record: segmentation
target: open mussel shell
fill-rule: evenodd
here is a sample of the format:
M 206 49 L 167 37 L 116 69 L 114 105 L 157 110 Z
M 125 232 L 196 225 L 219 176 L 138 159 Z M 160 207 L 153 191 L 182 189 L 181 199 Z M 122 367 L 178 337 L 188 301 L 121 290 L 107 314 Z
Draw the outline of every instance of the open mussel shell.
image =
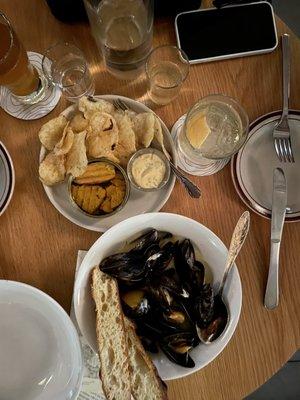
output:
M 147 274 L 147 270 L 142 258 L 137 255 L 133 253 L 129 253 L 123 252 L 108 257 L 103 260 L 99 265 L 100 270 L 105 273 L 113 277 L 130 285 L 138 282 L 142 282 L 146 278 Z
M 196 326 L 198 336 L 201 342 L 208 343 L 212 342 L 218 338 L 223 334 L 227 327 L 229 318 L 227 309 L 222 299 L 219 295 L 216 295 L 214 299 L 214 313 L 209 323 L 204 326 Z
M 145 292 L 142 290 L 135 289 L 137 290 L 132 290 L 122 294 L 121 298 L 124 312 L 126 316 L 130 318 L 137 319 L 142 317 L 149 313 L 151 309 L 150 301 L 147 297 Z
M 170 361 L 174 362 L 179 365 L 189 368 L 194 368 L 195 364 L 193 360 L 189 354 L 189 352 L 194 346 L 195 337 L 189 333 L 182 332 L 182 333 L 170 335 L 165 337 L 164 339 L 160 341 L 160 345 L 161 349 L 170 360 Z
M 130 242 L 131 251 L 144 251 L 151 245 L 156 243 L 158 244 L 160 240 L 164 239 L 168 237 L 172 237 L 172 234 L 168 232 L 160 231 L 155 230 L 157 229 L 151 229 L 147 231 L 147 232 Z
M 205 284 L 199 292 L 199 296 L 194 299 L 194 314 L 197 324 L 201 328 L 206 328 L 210 322 L 211 322 L 215 312 L 214 303 L 215 296 L 212 288 L 210 284 Z
M 161 275 L 168 267 L 174 255 L 174 245 L 172 242 L 168 242 L 157 252 L 156 253 L 152 252 L 152 254 L 147 258 L 145 262 L 146 268 L 152 276 L 159 275 Z

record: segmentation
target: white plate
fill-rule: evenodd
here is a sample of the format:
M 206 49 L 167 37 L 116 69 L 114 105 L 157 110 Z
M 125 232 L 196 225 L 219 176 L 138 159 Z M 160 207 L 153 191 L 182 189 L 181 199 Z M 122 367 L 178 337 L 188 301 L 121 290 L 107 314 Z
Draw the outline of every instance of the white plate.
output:
M 10 156 L 5 146 L 0 141 L 0 215 L 4 213 L 12 197 L 14 189 L 15 181 L 15 177 L 13 164 Z
M 289 117 L 289 122 L 291 133 L 291 139 L 295 163 L 281 163 L 276 154 L 272 135 L 273 129 L 280 117 L 281 112 L 275 112 L 262 116 L 251 124 L 250 129 L 249 136 L 243 148 L 232 158 L 231 167 L 232 178 L 237 192 L 241 199 L 247 206 L 260 215 L 270 218 L 272 206 L 273 178 L 273 169 L 279 167 L 283 169 L 287 182 L 287 205 L 286 222 L 300 221 L 300 187 L 299 183 L 300 173 L 300 111 L 290 110 Z
M 0 280 L 0 398 L 4 400 L 75 400 L 80 390 L 82 378 L 83 368 L 80 343 L 77 332 L 69 317 L 59 304 L 50 297 L 36 288 L 19 282 Z
M 73 206 L 70 201 L 66 182 L 51 187 L 43 185 L 46 193 L 50 201 L 59 212 L 72 222 L 84 228 L 95 231 L 103 232 L 119 222 L 133 216 L 149 212 L 159 211 L 169 198 L 175 183 L 175 176 L 171 174 L 169 181 L 161 190 L 153 192 L 144 192 L 134 189 L 131 185 L 131 191 L 129 199 L 125 207 L 114 215 L 98 219 L 85 215 Z M 133 110 L 137 112 L 153 112 L 148 107 L 141 103 L 125 97 L 113 95 L 94 96 L 94 97 L 107 100 L 111 102 L 115 99 L 120 98 Z M 165 146 L 171 155 L 176 165 L 176 155 L 172 138 L 168 129 L 164 123 L 160 120 L 163 129 Z M 62 113 L 67 117 L 73 112 L 76 106 L 72 105 Z M 45 157 L 46 151 L 42 146 L 40 154 L 40 161 Z
M 164 230 L 183 237 L 188 238 L 198 246 L 202 253 L 204 258 L 211 267 L 213 278 L 214 287 L 217 288 L 222 277 L 228 251 L 220 239 L 206 227 L 195 221 L 181 215 L 164 213 L 151 213 L 133 217 L 122 222 L 107 231 L 95 242 L 86 255 L 79 270 L 75 285 L 74 296 L 75 314 L 82 333 L 92 348 L 97 351 L 95 328 L 95 308 L 90 289 L 91 282 L 90 277 L 92 269 L 105 257 L 118 251 L 122 243 L 138 233 L 148 228 L 155 228 L 159 230 Z M 210 345 L 201 344 L 192 350 L 191 354 L 196 366 L 192 369 L 182 367 L 169 361 L 164 354 L 151 355 L 160 375 L 163 380 L 169 380 L 184 377 L 202 368 L 211 362 L 226 347 L 236 328 L 239 318 L 242 302 L 242 292 L 240 278 L 235 265 L 225 287 L 224 294 L 229 306 L 231 318 L 226 333 Z

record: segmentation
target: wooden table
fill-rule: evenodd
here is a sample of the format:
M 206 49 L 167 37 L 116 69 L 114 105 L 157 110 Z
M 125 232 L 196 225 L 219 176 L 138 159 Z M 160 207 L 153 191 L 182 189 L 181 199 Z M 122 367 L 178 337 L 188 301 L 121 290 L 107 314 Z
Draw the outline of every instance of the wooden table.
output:
M 234 336 L 222 354 L 206 368 L 186 378 L 168 383 L 169 398 L 178 400 L 221 399 L 241 399 L 261 385 L 282 366 L 300 346 L 300 269 L 298 263 L 300 248 L 300 230 L 297 224 L 286 225 L 284 230 L 281 263 L 281 295 L 279 307 L 274 311 L 266 311 L 263 306 L 263 297 L 268 271 L 269 239 L 270 222 L 252 213 L 252 222 L 249 236 L 238 262 L 243 288 L 243 306 L 239 324 Z M 88 249 L 99 235 L 77 227 L 58 213 L 49 202 L 38 179 L 38 159 L 40 147 L 37 134 L 41 124 L 59 114 L 67 105 L 62 99 L 52 113 L 38 121 L 18 121 L 0 110 L 0 138 L 7 147 L 13 159 L 16 175 L 16 186 L 11 204 L 1 219 L 0 238 L 0 278 L 25 282 L 41 289 L 56 299 L 65 309 L 69 311 L 74 279 L 75 263 L 78 249 Z M 234 97 L 245 107 L 251 120 L 267 112 L 279 109 L 281 105 L 281 53 L 277 50 L 271 54 L 192 66 L 189 77 L 179 97 L 171 104 L 156 110 L 169 127 L 199 98 L 210 93 L 224 93 Z M 56 20 L 51 14 L 43 0 L 0 0 L 0 7 L 8 16 L 27 49 L 42 52 L 57 40 L 74 40 L 85 52 L 95 78 L 97 94 L 115 93 L 141 100 L 145 99 L 145 83 L 142 79 L 137 82 L 120 82 L 109 76 L 102 66 L 98 50 L 95 46 L 87 24 L 66 25 Z M 204 195 L 201 201 L 189 199 L 178 183 L 163 210 L 185 215 L 199 221 L 214 231 L 228 245 L 236 221 L 245 208 L 235 192 L 230 175 L 230 166 L 214 176 L 194 179 L 202 188 Z M 292 80 L 291 107 L 300 108 L 300 42 L 292 34 Z M 175 43 L 174 30 L 170 20 L 161 20 L 156 23 L 154 45 Z M 278 19 L 279 34 L 288 31 L 287 27 Z

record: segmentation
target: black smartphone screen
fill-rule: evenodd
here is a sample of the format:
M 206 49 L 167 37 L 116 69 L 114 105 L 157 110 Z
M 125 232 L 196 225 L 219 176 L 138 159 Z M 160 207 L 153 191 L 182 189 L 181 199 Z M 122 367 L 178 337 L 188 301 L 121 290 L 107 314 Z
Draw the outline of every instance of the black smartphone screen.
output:
M 268 3 L 254 3 L 250 4 L 238 6 L 179 14 L 177 17 L 177 34 L 180 48 L 185 51 L 190 61 L 198 60 L 229 55 L 262 50 L 271 49 L 275 47 L 277 41 L 272 9 Z

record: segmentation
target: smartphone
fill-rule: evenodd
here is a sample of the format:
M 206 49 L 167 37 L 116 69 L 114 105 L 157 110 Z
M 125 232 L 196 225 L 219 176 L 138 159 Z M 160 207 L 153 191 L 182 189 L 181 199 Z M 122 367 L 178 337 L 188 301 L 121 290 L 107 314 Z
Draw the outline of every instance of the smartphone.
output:
M 239 5 L 228 6 L 220 9 L 207 9 L 184 12 L 177 15 L 175 21 L 175 27 L 178 46 L 186 53 L 190 63 L 199 63 L 264 53 L 273 51 L 278 46 L 278 41 L 273 8 L 270 3 L 263 1 L 262 2 Z

